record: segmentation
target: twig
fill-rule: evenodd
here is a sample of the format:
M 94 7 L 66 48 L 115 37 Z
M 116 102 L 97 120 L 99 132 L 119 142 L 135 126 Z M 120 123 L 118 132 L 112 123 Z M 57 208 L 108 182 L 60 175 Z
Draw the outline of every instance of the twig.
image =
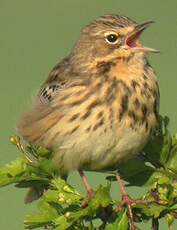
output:
M 158 218 L 153 218 L 152 221 L 152 228 L 150 229 L 155 230 L 159 230 L 159 223 Z
M 118 184 L 119 184 L 122 196 L 122 201 L 120 205 L 122 207 L 126 205 L 127 207 L 127 215 L 129 220 L 129 224 L 130 230 L 136 230 L 136 226 L 135 226 L 133 217 L 132 206 L 133 203 L 131 198 L 129 198 L 129 196 L 121 179 L 119 175 L 117 174 L 116 173 L 116 177 Z
M 175 212 L 173 212 L 172 215 L 173 215 L 176 220 L 177 218 L 177 213 Z

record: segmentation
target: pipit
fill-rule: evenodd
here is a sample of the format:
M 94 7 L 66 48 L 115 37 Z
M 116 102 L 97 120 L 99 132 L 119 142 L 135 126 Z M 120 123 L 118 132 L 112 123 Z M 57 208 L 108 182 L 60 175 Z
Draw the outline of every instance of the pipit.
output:
M 106 15 L 97 19 L 83 29 L 76 44 L 68 57 L 64 59 L 53 68 L 44 84 L 42 86 L 36 98 L 30 111 L 23 116 L 18 126 L 19 132 L 27 142 L 37 146 L 41 146 L 54 150 L 54 154 L 53 161 L 62 176 L 66 175 L 73 170 L 78 170 L 82 178 L 88 193 L 91 196 L 95 193 L 90 186 L 84 173 L 83 170 L 96 171 L 111 169 L 116 169 L 121 162 L 131 157 L 143 148 L 151 134 L 155 126 L 158 116 L 159 94 L 156 76 L 146 57 L 146 52 L 157 52 L 154 49 L 142 46 L 139 40 L 141 34 L 152 22 L 148 22 L 139 24 L 127 17 L 114 15 Z M 122 193 L 126 202 L 128 202 L 125 192 Z M 117 180 L 122 184 L 118 175 Z

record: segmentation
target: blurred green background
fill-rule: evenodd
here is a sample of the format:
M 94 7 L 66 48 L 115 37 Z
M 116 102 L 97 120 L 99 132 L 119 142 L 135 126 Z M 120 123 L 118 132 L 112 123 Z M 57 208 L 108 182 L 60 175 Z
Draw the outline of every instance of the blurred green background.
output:
M 79 34 L 81 28 L 95 18 L 106 13 L 113 13 L 126 15 L 134 19 L 139 22 L 143 22 L 149 20 L 155 20 L 156 22 L 149 30 L 144 33 L 143 41 L 147 45 L 161 50 L 161 54 L 149 56 L 150 62 L 158 74 L 161 96 L 161 113 L 169 116 L 171 120 L 171 132 L 177 131 L 177 0 L 166 1 L 158 0 L 150 0 L 146 1 L 138 0 L 88 0 L 14 0 L 0 0 L 0 88 L 0 103 L 1 107 L 0 118 L 0 127 L 1 131 L 0 140 L 0 163 L 1 165 L 14 159 L 20 154 L 14 147 L 9 144 L 9 137 L 15 133 L 15 125 L 26 105 L 30 103 L 32 97 L 46 77 L 51 68 L 63 57 L 67 55 L 70 51 Z M 25 191 L 9 186 L 10 187 L 0 189 L 0 229 L 9 230 L 22 230 L 24 216 L 35 208 L 35 204 L 29 205 L 25 205 L 23 202 Z M 89 173 L 89 177 L 92 184 L 96 187 L 100 182 L 104 183 L 104 176 L 93 173 Z M 70 178 L 70 183 L 77 186 L 79 190 L 84 192 L 79 178 L 76 174 L 72 174 Z M 142 193 L 141 188 L 130 188 L 129 192 L 135 197 Z M 114 197 L 119 198 L 119 192 L 116 184 L 113 188 Z M 168 229 L 165 223 L 159 229 Z M 150 229 L 150 225 L 145 225 L 142 229 Z

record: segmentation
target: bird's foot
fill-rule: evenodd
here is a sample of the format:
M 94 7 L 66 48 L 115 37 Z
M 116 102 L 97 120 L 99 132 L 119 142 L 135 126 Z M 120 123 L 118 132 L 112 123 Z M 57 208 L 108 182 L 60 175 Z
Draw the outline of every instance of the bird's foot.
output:
M 79 170 L 79 173 L 81 177 L 85 188 L 87 192 L 87 194 L 82 203 L 83 208 L 84 207 L 87 207 L 88 205 L 89 200 L 94 197 L 95 197 L 95 193 L 96 194 L 94 190 L 92 188 L 88 181 L 87 177 L 86 176 L 82 170 Z
M 122 194 L 122 200 L 121 202 L 117 207 L 115 211 L 118 212 L 120 212 L 121 209 L 126 206 L 127 207 L 127 211 L 129 222 L 130 230 L 135 230 L 137 229 L 134 223 L 133 213 L 132 210 L 132 206 L 136 204 L 137 203 L 136 200 L 131 199 L 128 194 L 124 194 L 123 196 Z
M 115 211 L 118 212 L 124 207 L 126 206 L 127 208 L 127 213 L 129 221 L 129 229 L 132 230 L 136 230 L 137 228 L 134 223 L 133 213 L 132 208 L 135 204 L 140 203 L 136 200 L 134 200 L 130 198 L 127 192 L 124 184 L 119 175 L 117 173 L 116 177 L 118 184 L 119 184 L 122 196 L 122 200 L 121 202 L 117 207 Z
M 87 191 L 87 195 L 90 199 L 95 197 L 96 193 L 93 189 L 89 189 L 91 190 Z

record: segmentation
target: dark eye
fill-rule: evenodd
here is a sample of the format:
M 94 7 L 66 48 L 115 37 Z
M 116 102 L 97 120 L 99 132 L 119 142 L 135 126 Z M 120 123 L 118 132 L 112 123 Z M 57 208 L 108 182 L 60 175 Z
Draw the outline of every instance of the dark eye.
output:
M 118 40 L 118 35 L 114 33 L 109 33 L 111 34 L 107 34 L 105 37 L 106 41 L 110 44 L 116 44 Z

